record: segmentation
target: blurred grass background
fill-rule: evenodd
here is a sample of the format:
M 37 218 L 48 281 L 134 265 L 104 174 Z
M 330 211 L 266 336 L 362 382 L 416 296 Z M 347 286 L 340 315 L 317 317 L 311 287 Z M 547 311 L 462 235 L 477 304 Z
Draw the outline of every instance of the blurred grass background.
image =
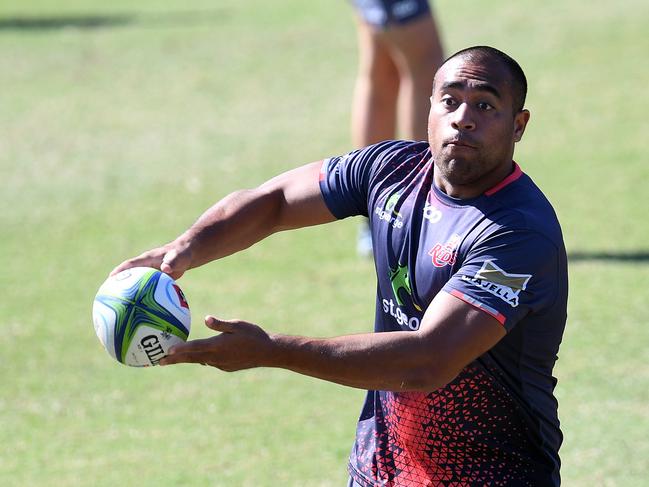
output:
M 110 360 L 94 335 L 90 315 L 93 296 L 109 270 L 119 261 L 177 236 L 210 204 L 236 188 L 253 186 L 284 169 L 349 150 L 349 110 L 357 58 L 352 8 L 344 2 L 283 0 L 277 2 L 176 0 L 128 2 L 5 0 L 0 7 L 0 324 L 0 486 L 277 486 L 344 486 L 346 460 L 364 393 L 277 370 L 256 370 L 230 375 L 192 366 L 142 370 L 123 367 Z M 528 74 L 531 122 L 515 157 L 552 200 L 562 222 L 571 260 L 570 316 L 556 372 L 565 442 L 561 452 L 565 486 L 642 486 L 649 477 L 649 320 L 646 309 L 649 269 L 647 110 L 649 4 L 645 0 L 480 2 L 438 0 L 434 4 L 448 53 L 478 43 L 501 48 L 517 59 Z M 274 331 L 324 336 L 372 329 L 374 280 L 371 264 L 355 257 L 355 220 L 278 235 L 245 252 L 189 273 L 181 282 L 193 310 L 195 337 L 207 335 L 200 318 L 207 313 L 256 321 Z

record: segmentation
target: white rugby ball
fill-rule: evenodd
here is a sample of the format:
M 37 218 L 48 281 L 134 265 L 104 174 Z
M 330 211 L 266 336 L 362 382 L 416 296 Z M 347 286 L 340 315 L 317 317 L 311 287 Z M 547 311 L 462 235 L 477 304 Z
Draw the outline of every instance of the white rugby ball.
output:
M 157 365 L 160 359 L 165 356 L 171 346 L 186 341 L 190 333 L 191 321 L 190 309 L 182 290 L 171 277 L 157 269 L 145 267 L 135 267 L 121 272 L 108 278 L 100 287 L 94 300 L 93 309 L 93 324 L 99 340 L 110 355 L 119 362 L 128 366 L 141 367 Z

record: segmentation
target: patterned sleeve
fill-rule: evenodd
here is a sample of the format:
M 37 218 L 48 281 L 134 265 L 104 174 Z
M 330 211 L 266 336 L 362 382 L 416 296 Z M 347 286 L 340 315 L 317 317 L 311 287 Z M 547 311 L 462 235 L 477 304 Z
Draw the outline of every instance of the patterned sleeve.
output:
M 368 216 L 368 197 L 373 174 L 383 161 L 387 160 L 395 147 L 400 147 L 401 143 L 397 141 L 388 141 L 376 144 L 339 156 L 328 158 L 323 161 L 320 173 L 320 188 L 327 206 L 334 216 L 339 219 L 359 215 Z
M 469 253 L 459 269 L 444 286 L 443 290 L 484 311 L 496 318 L 509 331 L 523 318 L 531 312 L 542 313 L 553 305 L 558 295 L 558 286 L 561 269 L 558 250 L 552 242 L 540 234 L 530 231 L 503 231 L 477 244 Z

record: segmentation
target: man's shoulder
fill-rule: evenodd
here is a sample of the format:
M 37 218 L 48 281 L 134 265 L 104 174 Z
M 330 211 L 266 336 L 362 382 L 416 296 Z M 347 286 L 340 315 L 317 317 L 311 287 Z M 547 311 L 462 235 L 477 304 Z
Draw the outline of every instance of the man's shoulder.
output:
M 405 177 L 403 172 L 409 173 L 414 170 L 416 171 L 430 161 L 430 149 L 427 142 L 422 142 L 403 140 L 388 140 L 366 147 L 362 156 L 366 158 L 372 164 L 374 177 L 383 180 L 386 176 L 390 179 L 399 179 Z
M 492 215 L 495 220 L 505 226 L 524 231 L 529 231 L 543 235 L 557 244 L 563 245 L 560 224 L 554 208 L 547 197 L 528 175 L 523 173 L 516 181 L 489 197 L 493 202 L 496 209 Z
M 391 157 L 397 157 L 401 156 L 406 157 L 411 157 L 414 155 L 423 155 L 429 152 L 429 144 L 425 141 L 399 140 L 386 140 L 368 146 L 359 151 L 369 155 L 382 158 Z

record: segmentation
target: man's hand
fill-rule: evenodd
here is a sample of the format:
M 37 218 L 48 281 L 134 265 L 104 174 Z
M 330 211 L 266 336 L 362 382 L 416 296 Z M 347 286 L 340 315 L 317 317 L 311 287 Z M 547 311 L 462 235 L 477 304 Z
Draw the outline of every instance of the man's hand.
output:
M 116 267 L 110 274 L 112 276 L 126 269 L 137 267 L 148 267 L 157 268 L 170 276 L 174 279 L 178 279 L 191 267 L 191 251 L 188 244 L 182 243 L 177 240 L 164 246 L 147 251 L 136 257 L 126 260 Z
M 237 320 L 220 320 L 212 316 L 206 316 L 205 321 L 206 327 L 221 333 L 210 338 L 193 340 L 173 347 L 169 350 L 169 354 L 160 361 L 160 365 L 167 365 L 179 363 L 198 363 L 215 367 L 228 372 L 269 365 L 267 359 L 270 355 L 273 343 L 268 334 L 257 325 Z

